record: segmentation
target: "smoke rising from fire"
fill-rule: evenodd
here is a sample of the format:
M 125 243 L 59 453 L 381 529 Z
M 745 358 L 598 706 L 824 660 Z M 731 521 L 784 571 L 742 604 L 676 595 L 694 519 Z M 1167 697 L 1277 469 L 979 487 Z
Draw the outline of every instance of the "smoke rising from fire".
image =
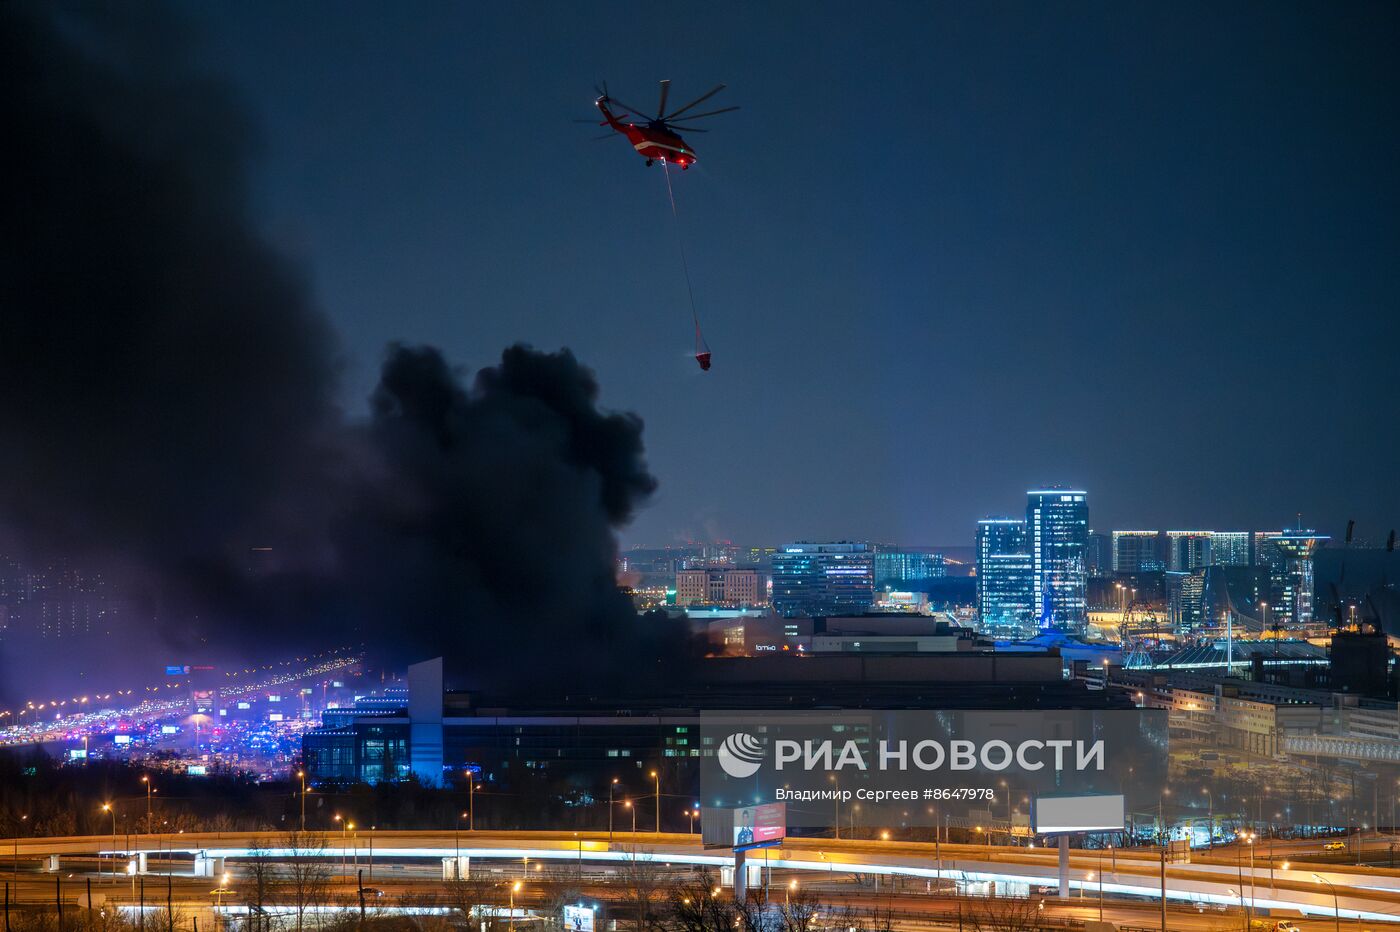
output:
M 300 270 L 260 235 L 248 208 L 248 164 L 260 145 L 254 122 L 227 86 L 198 70 L 193 39 L 167 10 L 0 5 L 0 79 L 7 154 L 0 264 L 0 547 L 37 561 L 62 556 L 116 578 L 168 644 L 225 644 L 254 657 L 357 641 L 398 661 L 444 653 L 475 682 L 501 681 L 528 662 L 532 678 L 591 664 L 646 671 L 680 649 L 680 637 L 665 626 L 640 625 L 613 580 L 614 532 L 656 487 L 644 458 L 639 419 L 598 409 L 596 381 L 571 354 L 511 346 L 496 365 L 468 377 L 431 347 L 388 347 L 368 418 L 349 417 L 337 406 L 339 347 Z

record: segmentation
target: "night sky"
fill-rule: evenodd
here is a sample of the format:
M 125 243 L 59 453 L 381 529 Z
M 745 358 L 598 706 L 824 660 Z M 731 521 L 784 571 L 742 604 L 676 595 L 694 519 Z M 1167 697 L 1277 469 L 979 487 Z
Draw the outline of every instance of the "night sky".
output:
M 1337 533 L 1351 516 L 1374 542 L 1400 521 L 1395 390 L 1400 284 L 1400 8 L 1393 4 L 412 4 L 204 4 L 181 7 L 204 37 L 203 62 L 238 88 L 264 131 L 254 184 L 260 225 L 301 262 L 344 341 L 346 407 L 361 411 L 389 340 L 433 342 L 471 371 L 493 362 L 511 341 L 572 350 L 597 373 L 606 406 L 640 413 L 659 492 L 623 535 L 627 545 L 717 536 L 751 543 L 829 537 L 967 545 L 982 514 L 1023 510 L 1025 488 L 1048 482 L 1086 486 L 1095 527 L 1281 527 L 1295 516 Z M 701 320 L 715 359 L 710 374 L 696 368 L 685 288 L 660 167 L 647 169 L 621 137 L 593 142 L 593 83 L 646 107 L 664 76 L 681 102 L 725 81 L 715 106 L 743 105 L 689 138 L 701 161 L 674 181 Z

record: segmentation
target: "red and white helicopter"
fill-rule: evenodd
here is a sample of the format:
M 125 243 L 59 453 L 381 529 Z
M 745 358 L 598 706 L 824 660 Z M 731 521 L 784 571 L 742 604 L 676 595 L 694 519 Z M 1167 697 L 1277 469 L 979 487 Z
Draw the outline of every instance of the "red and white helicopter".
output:
M 649 116 L 644 112 L 610 96 L 605 87 L 597 88 L 599 95 L 595 103 L 605 119 L 600 125 L 607 126 L 627 138 L 639 155 L 644 157 L 648 166 L 660 161 L 680 166 L 684 170 L 696 161 L 696 153 L 676 131 L 705 132 L 706 130 L 676 123 L 676 119 L 724 89 L 727 85 L 721 84 L 687 104 L 669 113 L 666 112 L 670 80 L 660 80 L 660 97 L 655 116 Z M 738 105 L 685 116 L 685 123 L 739 109 Z M 638 123 L 628 120 L 633 114 L 645 122 Z M 615 113 L 614 107 L 630 112 Z

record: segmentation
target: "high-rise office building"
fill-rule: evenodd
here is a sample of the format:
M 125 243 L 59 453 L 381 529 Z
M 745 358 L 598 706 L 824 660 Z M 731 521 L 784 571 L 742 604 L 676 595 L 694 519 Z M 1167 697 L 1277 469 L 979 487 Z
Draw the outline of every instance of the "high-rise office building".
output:
M 1251 547 L 1250 563 L 1254 565 L 1266 565 L 1281 571 L 1286 561 L 1283 552 L 1277 547 L 1275 542 L 1285 532 L 1279 531 L 1256 531 L 1250 533 Z
M 983 629 L 1005 632 L 1017 632 L 1029 626 L 1034 616 L 1034 598 L 1032 561 L 1027 545 L 1025 521 L 1008 518 L 989 518 L 978 521 L 976 547 L 976 564 L 979 619 Z
M 1165 539 L 1160 532 L 1147 530 L 1112 531 L 1112 568 L 1115 573 L 1130 573 L 1159 572 L 1165 569 Z
M 1211 531 L 1210 536 L 1210 552 L 1211 564 L 1219 566 L 1247 566 L 1250 562 L 1250 533 L 1242 531 Z
M 1166 531 L 1168 560 L 1166 569 L 1178 572 L 1190 572 L 1213 563 L 1211 551 L 1212 531 L 1184 531 Z
M 1313 622 L 1313 599 L 1314 581 L 1313 556 L 1317 548 L 1330 539 L 1327 535 L 1322 535 L 1311 529 L 1286 530 L 1272 540 L 1272 544 L 1282 555 L 1282 566 L 1271 569 L 1271 586 L 1273 598 L 1271 609 L 1277 624 L 1285 628 L 1302 629 Z
M 1083 490 L 1061 489 L 1038 489 L 1027 492 L 1026 533 L 1032 564 L 1035 603 L 1040 609 L 1040 625 L 1082 632 L 1086 623 L 1086 573 L 1084 557 L 1088 531 L 1087 493 Z
M 1168 571 L 1164 574 L 1168 620 L 1169 624 L 1178 637 L 1188 637 L 1201 631 L 1209 626 L 1205 596 L 1206 582 L 1206 570 L 1189 571 Z
M 1113 571 L 1113 555 L 1110 535 L 1090 530 L 1087 540 L 1085 559 L 1087 574 L 1092 578 L 1102 578 L 1111 576 Z
M 818 543 L 798 542 L 781 547 L 772 557 L 772 604 L 776 613 L 787 616 L 833 616 L 867 612 L 874 601 L 874 553 L 868 544 L 848 542 Z

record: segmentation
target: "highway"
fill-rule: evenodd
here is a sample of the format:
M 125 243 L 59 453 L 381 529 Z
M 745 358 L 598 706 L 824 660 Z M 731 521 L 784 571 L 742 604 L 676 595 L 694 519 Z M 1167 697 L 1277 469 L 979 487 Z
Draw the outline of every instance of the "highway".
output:
M 440 859 L 458 854 L 471 858 L 474 872 L 519 868 L 574 867 L 578 874 L 643 859 L 665 866 L 707 866 L 717 869 L 733 861 L 726 850 L 704 850 L 697 835 L 638 833 L 579 832 L 363 831 L 326 833 L 315 855 L 361 868 L 372 862 L 381 879 L 406 869 L 428 882 L 441 875 Z M 1046 849 L 859 840 L 789 839 L 783 847 L 752 852 L 749 860 L 805 884 L 836 884 L 855 876 L 867 884 L 883 884 L 883 895 L 915 893 L 951 883 L 1030 883 L 1032 890 L 1057 884 L 1057 851 Z M 1217 914 L 1217 907 L 1283 910 L 1332 919 L 1335 908 L 1342 919 L 1400 923 L 1400 870 L 1297 861 L 1286 868 L 1257 861 L 1254 868 L 1235 850 L 1216 850 L 1211 857 L 1193 856 L 1193 863 L 1168 865 L 1166 881 L 1168 903 Z M 193 855 L 224 859 L 234 884 L 242 872 L 238 863 L 258 851 L 275 860 L 294 855 L 280 833 L 213 833 L 139 836 L 105 836 L 0 840 L 0 871 L 17 861 L 24 881 L 32 883 L 38 862 L 49 854 L 68 858 L 76 870 L 79 858 L 103 857 L 109 866 L 139 851 L 154 855 L 149 868 L 158 875 L 168 869 L 202 887 L 212 881 L 192 878 Z M 1155 850 L 1131 849 L 1113 852 L 1073 850 L 1069 861 L 1073 908 L 1103 895 L 1107 902 L 1128 898 L 1157 898 L 1160 887 L 1159 859 Z M 1156 903 L 1146 906 L 1143 927 L 1158 927 Z M 1117 904 L 1113 908 L 1143 912 L 1145 906 Z

